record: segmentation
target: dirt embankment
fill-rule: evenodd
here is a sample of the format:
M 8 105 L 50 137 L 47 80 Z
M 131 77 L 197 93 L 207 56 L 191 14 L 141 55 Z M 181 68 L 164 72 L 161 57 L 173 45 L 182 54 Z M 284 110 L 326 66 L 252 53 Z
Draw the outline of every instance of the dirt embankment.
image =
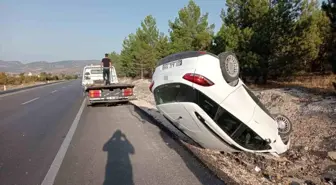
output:
M 257 97 L 264 103 L 271 113 L 281 113 L 290 118 L 293 124 L 293 129 L 291 149 L 278 159 L 267 155 L 258 155 L 246 153 L 240 153 L 235 155 L 213 151 L 196 147 L 187 143 L 186 144 L 197 156 L 207 163 L 208 166 L 223 178 L 227 177 L 239 184 L 289 184 L 289 182 L 295 180 L 301 184 L 305 181 L 315 184 L 329 184 L 320 179 L 327 179 L 336 178 L 336 166 L 333 170 L 329 168 L 336 164 L 336 161 L 331 159 L 335 154 L 331 153 L 336 150 L 336 96 L 325 96 L 314 94 L 293 88 L 283 88 L 279 89 L 259 90 L 253 90 Z M 155 105 L 153 97 L 148 88 L 150 83 L 150 80 L 140 80 L 122 79 L 123 82 L 135 84 L 135 93 L 137 97 L 151 104 Z

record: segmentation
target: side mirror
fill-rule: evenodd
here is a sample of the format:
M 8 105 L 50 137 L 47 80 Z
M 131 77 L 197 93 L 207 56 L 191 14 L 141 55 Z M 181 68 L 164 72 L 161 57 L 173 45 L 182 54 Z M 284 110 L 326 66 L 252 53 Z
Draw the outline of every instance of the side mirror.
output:
M 84 76 L 85 75 L 90 75 L 90 73 L 89 72 L 85 72 Z

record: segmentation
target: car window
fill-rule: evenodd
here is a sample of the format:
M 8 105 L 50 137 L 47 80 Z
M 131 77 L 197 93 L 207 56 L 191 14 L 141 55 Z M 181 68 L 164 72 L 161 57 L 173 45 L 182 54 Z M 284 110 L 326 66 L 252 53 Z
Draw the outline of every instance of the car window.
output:
M 197 104 L 198 104 L 213 120 L 215 116 L 219 105 L 211 99 L 199 91 L 187 85 L 179 83 L 169 83 L 171 84 L 166 84 L 155 88 L 154 91 L 154 97 L 157 105 L 166 103 L 179 102 L 193 102 Z
M 91 74 L 101 74 L 104 72 L 100 69 L 91 69 Z
M 234 136 L 233 140 L 237 143 L 243 147 L 247 149 L 254 150 L 267 150 L 271 149 L 270 145 L 263 139 L 251 129 L 247 126 L 245 125 L 240 129 L 244 130 L 238 134 L 240 135 Z
M 171 84 L 166 84 L 155 88 L 154 91 L 154 97 L 157 105 L 161 104 L 176 102 L 195 102 L 195 99 L 196 91 L 192 89 L 192 87 L 179 83 L 169 83 Z
M 217 115 L 215 121 L 218 125 L 227 135 L 232 136 L 232 135 L 238 128 L 242 122 L 237 119 L 237 118 L 232 115 L 227 111 L 221 107 L 219 107 L 218 110 Z
M 271 113 L 269 111 L 259 99 L 259 98 L 255 96 L 255 95 L 249 88 L 244 85 L 243 86 L 248 93 L 251 97 L 262 110 L 271 117 L 272 117 Z
M 201 109 L 202 108 L 213 120 L 215 116 L 218 108 L 219 106 L 218 104 L 208 97 L 201 92 L 197 91 L 198 96 L 197 103 Z

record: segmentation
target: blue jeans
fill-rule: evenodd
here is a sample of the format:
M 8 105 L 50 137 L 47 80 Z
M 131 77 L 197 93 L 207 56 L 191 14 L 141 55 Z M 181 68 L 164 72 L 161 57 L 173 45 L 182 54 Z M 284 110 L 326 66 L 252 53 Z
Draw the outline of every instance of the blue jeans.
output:
M 103 78 L 105 82 L 106 86 L 108 84 L 110 84 L 110 68 L 103 68 Z

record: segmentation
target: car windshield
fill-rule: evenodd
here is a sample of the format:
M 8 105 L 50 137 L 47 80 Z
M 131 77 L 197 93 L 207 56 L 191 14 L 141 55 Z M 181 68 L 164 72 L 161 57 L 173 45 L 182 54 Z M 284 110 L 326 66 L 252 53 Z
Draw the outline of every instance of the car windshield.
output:
M 269 111 L 259 99 L 259 98 L 255 96 L 255 95 L 249 88 L 244 85 L 243 86 L 244 88 L 251 97 L 262 110 L 271 117 L 272 117 L 271 113 Z
M 257 134 L 254 131 L 244 124 L 240 129 L 239 127 L 239 131 L 235 132 L 237 133 L 233 138 L 235 142 L 247 149 L 254 150 L 266 150 L 271 149 L 271 148 L 268 143 Z

